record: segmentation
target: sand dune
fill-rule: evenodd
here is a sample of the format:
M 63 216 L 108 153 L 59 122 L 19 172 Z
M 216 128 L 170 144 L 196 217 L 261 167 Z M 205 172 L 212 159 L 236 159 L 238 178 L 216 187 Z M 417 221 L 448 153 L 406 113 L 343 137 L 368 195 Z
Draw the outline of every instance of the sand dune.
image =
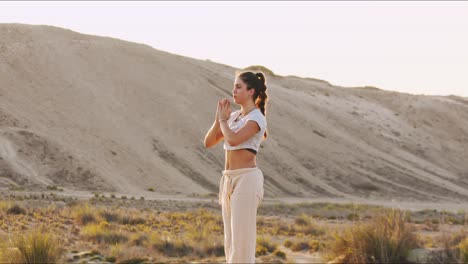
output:
M 204 194 L 217 192 L 220 174 L 224 167 L 224 154 L 221 144 L 212 149 L 203 148 L 203 139 L 214 118 L 217 99 L 230 98 L 236 67 L 182 56 L 158 50 L 146 45 L 110 38 L 87 35 L 55 27 L 0 23 L 0 188 L 8 189 L 17 184 L 35 191 L 50 185 L 62 186 L 67 190 L 96 190 L 121 192 L 140 196 L 147 194 L 150 187 L 160 194 Z M 468 200 L 468 99 L 456 96 L 426 96 L 393 92 L 371 87 L 339 87 L 322 80 L 292 76 L 267 75 L 270 103 L 267 116 L 269 137 L 260 150 L 257 161 L 265 176 L 265 197 L 296 197 L 389 200 L 448 202 Z M 232 110 L 240 109 L 235 104 Z

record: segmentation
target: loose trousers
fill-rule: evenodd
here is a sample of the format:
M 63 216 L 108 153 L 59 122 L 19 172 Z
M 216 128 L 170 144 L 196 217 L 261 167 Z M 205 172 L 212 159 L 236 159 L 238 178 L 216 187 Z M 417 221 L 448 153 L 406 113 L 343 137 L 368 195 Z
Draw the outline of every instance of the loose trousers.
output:
M 245 168 L 230 170 L 223 170 L 219 188 L 219 204 L 222 205 L 222 212 L 224 227 L 224 248 L 227 263 L 255 263 L 256 235 L 256 219 L 257 209 L 262 201 L 264 192 L 263 186 L 264 178 L 262 171 L 257 167 Z

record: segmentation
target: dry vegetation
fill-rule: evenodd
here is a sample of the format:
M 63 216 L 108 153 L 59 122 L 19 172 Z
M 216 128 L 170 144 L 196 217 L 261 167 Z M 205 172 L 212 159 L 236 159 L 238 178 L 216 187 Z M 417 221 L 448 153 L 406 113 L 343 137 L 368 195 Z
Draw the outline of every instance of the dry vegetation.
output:
M 88 201 L 49 195 L 4 196 L 0 202 L 0 262 L 28 263 L 49 262 L 87 262 L 130 263 L 182 261 L 224 262 L 223 229 L 222 217 L 218 207 L 212 203 L 193 205 L 173 204 L 169 207 L 160 202 L 106 197 L 97 195 Z M 309 255 L 319 254 L 322 260 L 343 263 L 411 263 L 421 261 L 440 263 L 455 262 L 468 263 L 468 232 L 465 212 L 454 213 L 431 210 L 412 212 L 373 206 L 346 204 L 315 203 L 290 205 L 280 204 L 265 204 L 260 207 L 257 225 L 257 242 L 256 255 L 258 262 L 295 263 L 295 254 Z M 415 250 L 424 250 L 417 255 Z

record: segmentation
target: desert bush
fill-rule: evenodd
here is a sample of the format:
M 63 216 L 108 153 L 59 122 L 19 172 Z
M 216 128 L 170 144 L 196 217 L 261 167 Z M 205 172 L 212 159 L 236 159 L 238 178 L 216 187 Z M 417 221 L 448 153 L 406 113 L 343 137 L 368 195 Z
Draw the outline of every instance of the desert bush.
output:
M 97 221 L 95 215 L 97 214 L 95 208 L 90 207 L 89 204 L 86 203 L 82 204 L 76 204 L 78 205 L 72 207 L 71 210 L 71 215 L 79 225 L 86 225 L 90 223 L 93 223 Z
M 459 243 L 458 248 L 460 252 L 460 262 L 465 264 L 468 263 L 468 238 L 467 236 L 464 240 Z
M 465 229 L 460 232 L 453 234 L 443 231 L 441 235 L 436 238 L 436 243 L 439 247 L 438 250 L 431 251 L 428 257 L 428 262 L 435 263 L 468 263 L 468 257 L 467 259 L 468 251 L 468 233 Z
M 7 214 L 13 214 L 17 215 L 22 214 L 26 214 L 27 212 L 27 210 L 21 206 L 17 204 L 15 204 L 13 205 L 6 210 Z
M 276 249 L 273 253 L 274 255 L 282 259 L 286 259 L 286 254 L 282 251 L 278 249 Z
M 255 256 L 257 257 L 261 256 L 269 254 L 268 253 L 268 249 L 265 247 L 261 245 L 257 245 L 256 247 L 256 251 Z
M 286 239 L 283 243 L 284 246 L 288 248 L 290 248 L 291 247 L 293 243 L 290 239 Z
M 290 248 L 291 248 L 292 251 L 299 251 L 306 250 L 310 249 L 308 241 L 302 240 L 301 241 L 297 241 L 293 242 L 293 243 Z
M 2 250 L 2 261 L 6 261 L 8 263 L 56 263 L 61 257 L 64 251 L 61 240 L 57 237 L 48 232 L 42 227 L 38 228 L 35 228 L 28 231 L 24 234 L 15 234 L 13 239 L 10 239 L 10 242 L 8 246 L 9 250 Z
M 100 210 L 99 214 L 102 219 L 110 223 L 113 222 L 119 222 L 121 218 L 120 214 L 114 211 L 112 211 L 108 209 L 105 209 L 101 211 Z
M 98 243 L 114 244 L 126 242 L 128 241 L 128 236 L 121 232 L 113 229 L 108 222 L 103 221 L 98 224 L 90 224 L 86 226 L 82 229 L 82 233 L 83 237 L 89 240 L 92 240 Z
M 273 252 L 277 249 L 278 245 L 278 243 L 271 241 L 271 238 L 266 236 L 257 236 L 256 243 L 257 247 L 262 246 L 266 248 L 268 252 Z
M 340 257 L 342 263 L 405 263 L 410 250 L 419 246 L 419 241 L 416 236 L 412 227 L 406 223 L 407 219 L 407 213 L 397 209 L 385 211 L 375 217 L 367 223 L 356 223 L 352 226 L 344 231 L 342 235 L 333 234 L 334 239 L 327 247 L 328 251 L 325 258 L 333 258 Z
M 192 253 L 193 252 L 193 248 L 187 244 L 183 239 L 177 238 L 172 239 L 171 237 L 165 236 L 158 236 L 155 238 L 153 238 L 153 241 L 152 248 L 158 251 L 158 252 L 170 257 L 181 257 L 186 256 Z
M 146 234 L 133 234 L 130 239 L 130 245 L 139 246 L 144 246 L 145 242 L 148 241 L 148 238 Z
M 302 214 L 298 216 L 295 219 L 295 224 L 301 226 L 305 226 L 309 224 L 310 222 L 309 218 L 304 214 Z
M 129 214 L 125 214 L 121 216 L 120 223 L 124 225 L 132 225 L 145 224 L 146 220 L 144 218 L 134 215 Z

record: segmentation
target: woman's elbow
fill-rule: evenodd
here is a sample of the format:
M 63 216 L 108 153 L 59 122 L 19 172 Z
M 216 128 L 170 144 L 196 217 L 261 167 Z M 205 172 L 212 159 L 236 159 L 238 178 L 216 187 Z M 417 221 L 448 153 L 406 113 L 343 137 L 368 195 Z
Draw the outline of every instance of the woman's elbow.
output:
M 212 141 L 206 140 L 204 140 L 203 146 L 206 148 L 210 148 L 214 146 L 216 144 Z
M 241 143 L 237 142 L 239 141 L 233 140 L 228 140 L 227 143 L 231 146 L 236 146 Z

